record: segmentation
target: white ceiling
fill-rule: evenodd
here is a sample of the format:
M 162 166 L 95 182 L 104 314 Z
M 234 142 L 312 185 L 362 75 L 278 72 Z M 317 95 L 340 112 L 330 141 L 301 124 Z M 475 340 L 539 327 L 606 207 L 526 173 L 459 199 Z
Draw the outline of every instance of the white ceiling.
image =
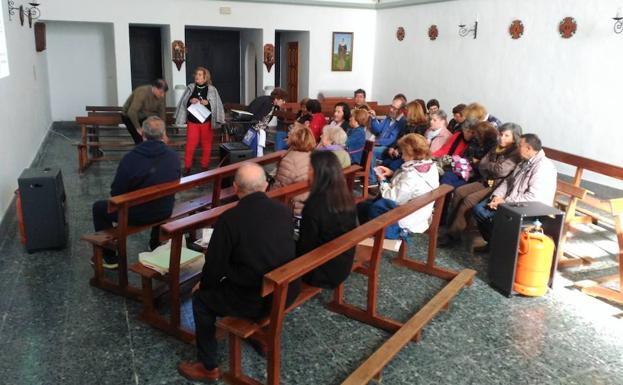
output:
M 392 8 L 412 5 L 442 2 L 453 1 L 455 0 L 230 0 L 233 1 L 239 1 L 261 3 L 273 3 L 299 5 L 314 5 L 334 7 L 347 7 L 358 8 L 377 9 Z

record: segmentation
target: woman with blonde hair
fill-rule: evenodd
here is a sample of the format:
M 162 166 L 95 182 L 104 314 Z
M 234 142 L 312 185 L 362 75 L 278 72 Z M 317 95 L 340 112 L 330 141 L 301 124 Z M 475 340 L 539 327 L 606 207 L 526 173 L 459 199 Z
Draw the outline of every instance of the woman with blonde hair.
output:
M 386 212 L 438 187 L 439 183 L 438 171 L 431 158 L 430 148 L 426 139 L 418 134 L 408 134 L 401 138 L 398 143 L 404 162 L 396 172 L 384 166 L 375 167 L 375 171 L 380 184 L 380 193 L 377 198 L 360 203 L 357 207 L 360 224 L 379 216 Z M 385 237 L 389 239 L 405 238 L 408 233 L 421 233 L 427 230 L 429 226 L 434 202 L 403 218 L 397 223 L 391 225 L 386 228 Z
M 196 67 L 194 74 L 194 83 L 189 84 L 178 104 L 175 114 L 175 121 L 177 125 L 182 125 L 187 124 L 187 140 L 184 159 L 184 176 L 189 175 L 192 166 L 194 153 L 198 144 L 201 143 L 202 153 L 200 163 L 202 170 L 207 170 L 210 162 L 211 150 L 213 134 L 213 129 L 225 122 L 224 108 L 217 89 L 212 84 L 211 75 L 208 69 L 201 67 Z M 192 114 L 188 112 L 188 107 L 194 104 L 200 104 L 207 108 L 211 113 L 209 117 L 203 122 Z
M 298 182 L 303 181 L 308 179 L 308 172 L 310 165 L 310 155 L 316 146 L 315 139 L 310 129 L 304 125 L 296 122 L 288 134 L 287 142 L 289 147 L 287 152 L 279 163 L 275 176 L 275 182 L 273 187 L 280 187 Z

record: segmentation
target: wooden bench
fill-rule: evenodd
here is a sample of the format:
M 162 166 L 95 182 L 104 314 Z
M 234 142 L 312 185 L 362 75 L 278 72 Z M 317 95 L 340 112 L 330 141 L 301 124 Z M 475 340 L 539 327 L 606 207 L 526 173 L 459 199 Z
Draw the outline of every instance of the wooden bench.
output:
M 117 157 L 108 156 L 93 154 L 92 151 L 101 149 L 120 150 L 129 150 L 136 145 L 124 128 L 119 127 L 122 122 L 120 113 L 90 113 L 89 117 L 76 117 L 76 123 L 80 125 L 81 133 L 80 141 L 76 144 L 78 151 L 79 172 L 83 172 L 93 161 L 112 160 L 120 159 Z M 119 130 L 124 129 L 121 137 L 115 135 L 114 140 L 106 140 L 107 137 L 100 137 L 101 130 Z M 185 145 L 185 139 L 169 140 L 168 145 L 175 148 L 183 148 Z
M 180 322 L 181 287 L 199 276 L 200 271 L 191 273 L 187 275 L 180 275 L 180 263 L 182 239 L 185 234 L 210 226 L 216 222 L 221 214 L 237 205 L 237 201 L 228 204 L 167 223 L 161 229 L 161 239 L 172 239 L 169 274 L 164 275 L 139 263 L 133 264 L 130 269 L 141 276 L 142 284 L 142 296 L 143 308 L 139 317 L 143 321 L 169 334 L 188 342 L 194 340 L 194 333 L 181 327 Z M 302 193 L 309 191 L 309 184 L 307 180 L 272 190 L 267 193 L 270 198 L 278 200 L 285 204 L 291 204 L 291 200 Z M 154 287 L 154 281 L 163 281 L 170 291 L 171 312 L 168 320 L 157 311 L 155 303 L 156 293 L 163 291 Z M 360 170 L 360 166 L 351 166 L 343 170 L 350 189 L 354 184 L 355 173 Z
M 368 384 L 370 380 L 375 379 L 379 382 L 381 381 L 381 371 L 400 351 L 403 348 L 420 333 L 423 328 L 433 319 L 436 314 L 443 310 L 447 310 L 451 299 L 464 287 L 470 285 L 476 272 L 472 270 L 464 269 L 454 278 L 422 308 L 413 316 L 394 334 L 342 383 L 342 385 L 364 385 Z
M 367 308 L 363 310 L 344 302 L 343 293 L 344 283 L 334 291 L 333 299 L 328 308 L 349 317 L 389 331 L 396 331 L 403 327 L 403 323 L 378 315 L 376 301 L 379 267 L 385 228 L 395 222 L 432 202 L 436 202 L 438 207 L 452 187 L 444 185 L 374 219 L 290 262 L 266 274 L 263 281 L 262 296 L 272 296 L 272 304 L 269 316 L 256 322 L 236 317 L 224 317 L 217 322 L 218 327 L 229 333 L 229 371 L 223 375 L 228 384 L 261 384 L 256 380 L 242 374 L 241 355 L 241 340 L 251 338 L 267 346 L 267 385 L 279 385 L 281 356 L 280 344 L 284 319 L 287 313 L 319 293 L 321 289 L 304 285 L 300 294 L 291 306 L 286 307 L 287 288 L 290 283 L 299 279 L 309 272 L 331 260 L 352 247 L 356 247 L 356 256 L 353 268 L 355 272 L 363 272 L 368 278 L 368 301 Z M 471 283 L 471 279 L 476 272 L 469 270 L 459 280 L 462 284 L 454 284 L 444 292 L 444 306 L 457 294 L 462 287 Z M 374 236 L 374 246 L 370 248 L 363 248 L 357 244 L 371 236 Z M 431 316 L 440 309 L 427 309 L 427 315 Z M 441 210 L 435 212 L 438 225 Z M 417 339 L 420 331 L 412 338 Z M 453 278 L 459 274 L 454 272 Z
M 86 106 L 85 109 L 88 112 L 122 112 L 123 107 L 121 106 Z M 176 107 L 166 107 L 165 109 L 166 113 L 173 113 L 176 111 Z
M 576 204 L 580 203 L 601 210 L 604 214 L 582 207 L 567 207 L 567 203 L 556 197 L 556 202 L 559 206 L 566 207 L 566 214 L 570 218 L 565 221 L 570 225 L 574 223 L 592 223 L 603 222 L 613 226 L 616 234 L 619 248 L 618 252 L 619 274 L 610 278 L 619 279 L 619 291 L 599 286 L 583 287 L 582 291 L 592 296 L 600 297 L 623 304 L 623 218 L 623 197 L 610 199 L 604 199 L 597 197 L 591 192 L 587 190 L 575 190 Z M 544 148 L 547 158 L 575 167 L 575 172 L 572 185 L 580 189 L 584 170 L 587 170 L 623 181 L 623 167 L 613 165 L 549 148 Z M 560 189 L 556 193 L 569 196 L 569 189 L 565 191 Z M 605 217 L 609 214 L 613 219 Z M 559 182 L 558 187 L 563 186 Z M 574 202 L 570 201 L 569 206 Z
M 112 197 L 108 201 L 108 213 L 117 212 L 118 216 L 117 227 L 85 235 L 81 239 L 92 244 L 94 252 L 94 275 L 90 282 L 94 286 L 129 298 L 140 299 L 140 290 L 128 285 L 127 264 L 127 236 L 143 231 L 152 227 L 208 207 L 215 207 L 219 205 L 221 200 L 234 198 L 233 188 L 221 189 L 222 180 L 234 175 L 242 163 L 235 163 L 229 165 L 189 176 L 170 182 L 153 186 Z M 164 221 L 137 226 L 130 226 L 128 221 L 129 209 L 135 206 L 201 186 L 206 186 L 212 184 L 212 194 L 181 203 L 176 206 L 171 217 Z M 118 282 L 114 282 L 106 277 L 102 262 L 104 249 L 116 249 L 119 257 Z M 287 151 L 280 151 L 258 158 L 253 158 L 248 161 L 264 165 L 278 163 Z
M 372 166 L 372 158 L 371 154 L 373 150 L 374 146 L 374 141 L 366 140 L 362 154 L 361 163 L 363 170 L 359 171 L 355 176 L 361 180 L 362 190 L 362 194 L 355 199 L 357 203 L 364 201 L 368 199 L 369 177 L 369 173 Z

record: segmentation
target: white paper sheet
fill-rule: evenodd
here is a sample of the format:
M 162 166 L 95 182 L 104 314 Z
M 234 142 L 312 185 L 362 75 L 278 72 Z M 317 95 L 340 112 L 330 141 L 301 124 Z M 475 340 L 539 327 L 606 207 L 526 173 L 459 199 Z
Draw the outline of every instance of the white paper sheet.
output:
M 187 109 L 190 113 L 202 123 L 206 122 L 205 121 L 211 114 L 210 110 L 208 110 L 205 106 L 200 103 L 195 103 L 190 105 Z

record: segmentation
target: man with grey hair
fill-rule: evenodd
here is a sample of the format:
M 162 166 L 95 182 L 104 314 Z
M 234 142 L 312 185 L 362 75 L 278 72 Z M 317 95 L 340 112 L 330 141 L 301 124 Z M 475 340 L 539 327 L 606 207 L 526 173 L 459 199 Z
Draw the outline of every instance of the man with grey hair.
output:
M 180 177 L 180 159 L 176 152 L 172 150 L 163 142 L 166 138 L 166 134 L 164 121 L 157 116 L 150 116 L 142 122 L 144 141 L 136 146 L 122 158 L 118 166 L 111 188 L 110 195 L 114 196 L 147 187 L 175 180 Z M 130 225 L 136 225 L 147 224 L 161 221 L 171 216 L 174 203 L 174 194 L 130 208 L 128 221 Z M 95 201 L 92 209 L 95 232 L 114 227 L 112 223 L 117 221 L 117 213 L 107 213 L 107 200 Z M 117 256 L 115 251 L 106 249 L 104 253 L 104 268 L 117 268 Z M 158 227 L 153 227 L 150 242 L 150 248 L 153 249 L 159 245 Z
M 200 283 L 195 287 L 193 297 L 193 311 L 196 328 L 197 362 L 183 362 L 178 365 L 178 370 L 181 375 L 193 381 L 213 381 L 221 378 L 217 362 L 217 342 L 215 336 L 215 324 L 217 317 L 232 316 L 248 318 L 255 320 L 266 316 L 270 310 L 271 300 L 260 296 L 263 275 L 295 258 L 295 243 L 293 237 L 294 232 L 291 210 L 284 205 L 269 198 L 264 192 L 267 186 L 264 170 L 255 163 L 245 163 L 239 168 L 234 181 L 234 188 L 240 200 L 236 206 L 222 214 L 217 221 L 207 249 L 205 262 Z M 288 293 L 288 304 L 298 295 L 300 289 L 298 282 L 289 286 Z

